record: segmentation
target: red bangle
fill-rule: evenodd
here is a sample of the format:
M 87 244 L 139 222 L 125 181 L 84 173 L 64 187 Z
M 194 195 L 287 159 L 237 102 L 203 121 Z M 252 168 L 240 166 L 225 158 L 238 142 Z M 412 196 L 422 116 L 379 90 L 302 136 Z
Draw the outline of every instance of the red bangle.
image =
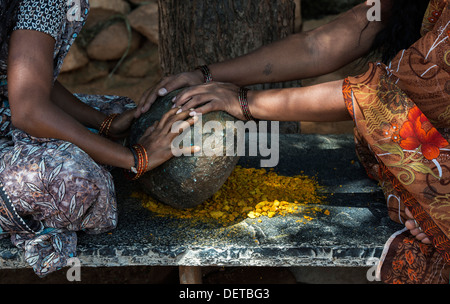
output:
M 119 114 L 115 113 L 117 114 L 112 114 L 107 116 L 106 118 L 102 123 L 99 129 L 99 135 L 106 137 L 110 136 L 109 135 L 110 128 L 112 124 L 112 122 Z
M 140 178 L 144 173 L 146 173 L 148 165 L 148 155 L 146 149 L 140 144 L 135 144 L 137 145 L 133 145 L 130 149 L 135 159 L 135 166 L 130 169 L 125 171 L 126 175 L 127 178 L 131 180 L 136 180 Z M 134 173 L 133 177 L 130 173 Z
M 249 90 L 249 89 L 242 87 L 239 89 L 238 98 L 239 102 L 245 118 L 246 120 L 250 121 L 254 120 L 253 116 L 251 115 L 250 110 L 248 105 L 247 94 Z

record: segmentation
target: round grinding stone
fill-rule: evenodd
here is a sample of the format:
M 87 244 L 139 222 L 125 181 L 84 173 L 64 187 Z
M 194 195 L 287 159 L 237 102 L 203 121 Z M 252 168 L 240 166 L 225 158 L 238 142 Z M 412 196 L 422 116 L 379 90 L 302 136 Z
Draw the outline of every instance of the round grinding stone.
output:
M 142 191 L 158 201 L 179 209 L 192 208 L 202 203 L 216 193 L 226 181 L 234 169 L 239 159 L 236 153 L 227 152 L 227 143 L 233 142 L 233 147 L 236 147 L 236 130 L 234 126 L 235 118 L 224 112 L 212 112 L 200 116 L 200 121 L 174 140 L 175 146 L 197 145 L 201 145 L 202 151 L 196 154 L 176 156 L 158 167 L 148 172 L 135 182 L 141 185 Z M 157 99 L 148 112 L 144 114 L 132 125 L 129 140 L 130 145 L 136 144 L 144 131 L 173 107 L 172 99 L 181 90 L 178 90 Z

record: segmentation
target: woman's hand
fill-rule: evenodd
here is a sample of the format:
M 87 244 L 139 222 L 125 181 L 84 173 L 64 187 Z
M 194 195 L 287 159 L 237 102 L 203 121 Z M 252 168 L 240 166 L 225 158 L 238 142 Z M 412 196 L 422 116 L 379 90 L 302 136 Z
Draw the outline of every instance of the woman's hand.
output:
M 121 139 L 126 137 L 129 133 L 130 128 L 135 119 L 134 115 L 135 117 L 136 108 L 132 109 L 127 110 L 118 116 L 112 121 L 110 130 L 109 131 L 109 136 L 113 139 Z
M 145 91 L 138 103 L 137 111 L 135 113 L 135 118 L 138 118 L 142 114 L 148 111 L 157 98 L 158 97 L 167 95 L 168 93 L 180 88 L 190 86 L 202 84 L 204 80 L 202 73 L 198 70 L 193 71 L 181 73 L 176 75 L 168 76 L 162 79 L 156 86 Z
M 192 117 L 196 114 L 205 114 L 214 111 L 224 111 L 241 120 L 245 120 L 238 98 L 239 91 L 239 87 L 233 84 L 227 83 L 214 82 L 187 88 L 178 94 L 173 101 L 175 107 L 179 108 L 182 111 L 188 111 Z
M 172 109 L 163 116 L 160 121 L 155 122 L 151 127 L 149 127 L 140 139 L 138 143 L 143 145 L 146 150 L 147 150 L 149 163 L 147 169 L 147 171 L 151 170 L 159 166 L 173 157 L 172 148 L 172 141 L 184 130 L 194 124 L 199 119 L 196 117 L 190 117 L 188 120 L 189 112 L 184 112 L 177 114 L 178 109 Z M 200 151 L 200 147 L 196 146 L 184 147 L 181 152 L 184 154 L 193 154 Z

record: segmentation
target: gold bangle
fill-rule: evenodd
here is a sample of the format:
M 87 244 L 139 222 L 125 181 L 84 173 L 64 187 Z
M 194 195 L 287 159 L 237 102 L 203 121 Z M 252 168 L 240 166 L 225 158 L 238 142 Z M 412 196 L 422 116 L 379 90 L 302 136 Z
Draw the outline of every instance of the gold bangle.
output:
M 146 173 L 148 166 L 148 155 L 146 149 L 140 144 L 135 144 L 137 145 L 133 145 L 130 149 L 133 154 L 135 161 L 135 166 L 130 169 L 131 170 L 125 171 L 126 175 L 127 178 L 131 180 L 136 180 Z M 128 172 L 132 172 L 135 176 L 130 176 Z
M 108 115 L 102 123 L 99 129 L 99 135 L 106 137 L 110 136 L 109 135 L 109 133 L 113 120 L 120 114 L 114 113 L 116 114 L 112 114 Z

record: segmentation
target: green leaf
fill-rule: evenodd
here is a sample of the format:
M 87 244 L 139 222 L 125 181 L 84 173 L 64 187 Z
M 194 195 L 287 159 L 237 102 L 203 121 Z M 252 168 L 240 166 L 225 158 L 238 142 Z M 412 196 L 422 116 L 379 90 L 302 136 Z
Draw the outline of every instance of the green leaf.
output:
M 401 147 L 397 144 L 384 144 L 382 145 L 374 145 L 377 147 L 382 150 L 391 154 L 398 155 L 403 159 L 404 157 L 404 153 Z
M 436 179 L 440 179 L 432 170 L 431 168 L 422 163 L 418 162 L 413 162 L 406 165 L 415 171 L 424 174 L 430 174 L 436 178 Z

